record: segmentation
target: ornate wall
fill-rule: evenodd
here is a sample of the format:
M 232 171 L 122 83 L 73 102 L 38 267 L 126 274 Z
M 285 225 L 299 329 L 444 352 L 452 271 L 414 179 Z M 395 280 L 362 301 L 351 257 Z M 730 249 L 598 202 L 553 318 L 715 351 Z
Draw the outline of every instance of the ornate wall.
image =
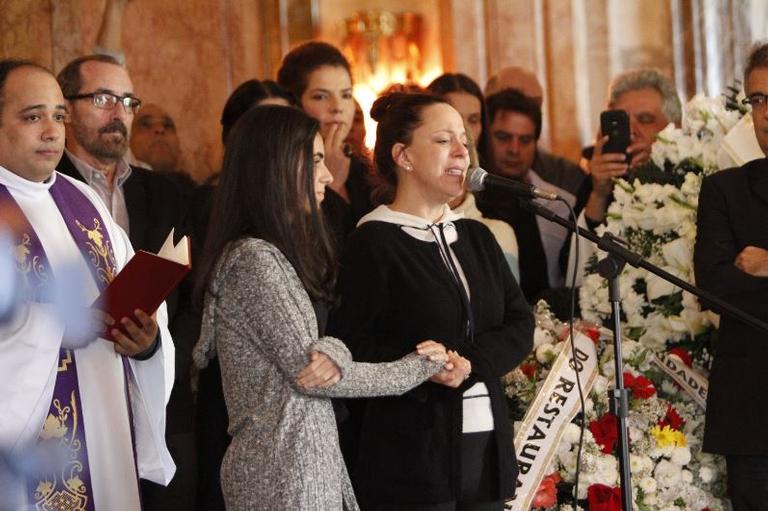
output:
M 130 0 L 125 10 L 123 44 L 137 93 L 145 101 L 163 104 L 176 119 L 186 160 L 185 167 L 200 179 L 219 167 L 219 114 L 227 96 L 236 85 L 250 77 L 273 78 L 282 55 L 294 44 L 315 37 L 338 43 L 344 38 L 339 23 L 356 11 L 376 9 L 408 10 L 420 13 L 424 21 L 423 56 L 430 75 L 441 70 L 463 71 L 483 85 L 490 74 L 507 65 L 520 65 L 536 71 L 545 88 L 545 127 L 542 144 L 575 159 L 581 147 L 593 138 L 599 111 L 604 107 L 607 82 L 614 73 L 637 65 L 655 65 L 673 77 L 685 100 L 698 90 L 717 94 L 738 75 L 751 36 L 768 37 L 766 10 L 763 0 L 421 0 L 211 0 Z M 96 36 L 106 0 L 0 0 L 0 57 L 28 57 L 58 70 L 71 58 L 90 51 Z

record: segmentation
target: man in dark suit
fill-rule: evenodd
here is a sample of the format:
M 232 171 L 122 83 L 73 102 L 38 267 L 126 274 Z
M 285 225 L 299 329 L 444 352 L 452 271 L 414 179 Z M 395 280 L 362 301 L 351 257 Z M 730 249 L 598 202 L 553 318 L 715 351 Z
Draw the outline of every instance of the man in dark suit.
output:
M 765 388 L 765 364 L 768 359 L 768 335 L 723 314 L 721 318 L 719 340 L 711 372 L 705 424 L 704 450 L 725 455 L 728 469 L 728 489 L 735 511 L 754 511 L 768 509 L 768 395 Z M 763 158 L 733 169 L 725 170 L 704 179 L 699 198 L 697 237 L 694 255 L 695 272 L 698 285 L 761 320 L 768 321 L 768 188 L 768 159 Z M 768 156 L 768 43 L 755 47 L 750 55 L 745 72 L 746 102 L 752 105 L 755 132 L 762 151 Z
M 188 230 L 184 225 L 185 205 L 178 187 L 166 177 L 128 164 L 125 158 L 132 121 L 142 102 L 133 94 L 133 85 L 127 70 L 112 57 L 103 55 L 92 55 L 76 59 L 65 66 L 57 77 L 68 104 L 70 117 L 66 124 L 66 151 L 56 170 L 87 183 L 102 199 L 115 220 L 128 234 L 134 249 L 157 252 L 172 229 L 176 229 L 177 239 Z M 169 449 L 177 465 L 177 473 L 167 489 L 143 480 L 142 487 L 144 510 L 151 511 L 172 504 L 173 509 L 191 509 L 196 474 L 194 448 L 193 403 L 190 385 L 191 349 L 196 339 L 199 320 L 193 312 L 188 294 L 183 285 L 167 299 L 169 325 L 176 347 L 176 379 L 167 410 L 166 436 Z

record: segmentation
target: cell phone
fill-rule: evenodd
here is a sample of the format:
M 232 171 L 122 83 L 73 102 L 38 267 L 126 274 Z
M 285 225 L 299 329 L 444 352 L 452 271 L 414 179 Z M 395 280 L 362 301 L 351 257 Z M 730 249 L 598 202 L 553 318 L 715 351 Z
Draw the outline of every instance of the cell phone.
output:
M 607 110 L 602 112 L 600 116 L 601 130 L 603 136 L 607 135 L 609 137 L 602 149 L 602 153 L 626 153 L 627 148 L 630 144 L 629 116 L 625 110 Z

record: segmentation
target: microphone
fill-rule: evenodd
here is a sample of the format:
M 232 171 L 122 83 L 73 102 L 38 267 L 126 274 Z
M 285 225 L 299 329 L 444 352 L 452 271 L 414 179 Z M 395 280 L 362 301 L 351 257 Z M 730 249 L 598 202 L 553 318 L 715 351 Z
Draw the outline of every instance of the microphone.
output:
M 512 179 L 491 174 L 479 167 L 470 168 L 467 175 L 466 186 L 468 190 L 473 192 L 482 191 L 487 187 L 496 188 L 501 188 L 509 191 L 514 196 L 532 199 L 533 198 L 539 198 L 547 200 L 556 200 L 560 197 L 555 193 L 542 190 L 532 185 L 523 183 L 519 181 Z

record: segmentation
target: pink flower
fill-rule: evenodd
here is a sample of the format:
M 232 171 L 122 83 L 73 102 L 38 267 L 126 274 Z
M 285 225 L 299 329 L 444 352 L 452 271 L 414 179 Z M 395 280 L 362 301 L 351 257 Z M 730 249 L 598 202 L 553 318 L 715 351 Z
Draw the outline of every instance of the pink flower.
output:
M 556 485 L 562 480 L 558 472 L 554 472 L 543 478 L 532 502 L 532 507 L 537 508 L 547 508 L 555 506 L 557 502 L 557 490 Z

